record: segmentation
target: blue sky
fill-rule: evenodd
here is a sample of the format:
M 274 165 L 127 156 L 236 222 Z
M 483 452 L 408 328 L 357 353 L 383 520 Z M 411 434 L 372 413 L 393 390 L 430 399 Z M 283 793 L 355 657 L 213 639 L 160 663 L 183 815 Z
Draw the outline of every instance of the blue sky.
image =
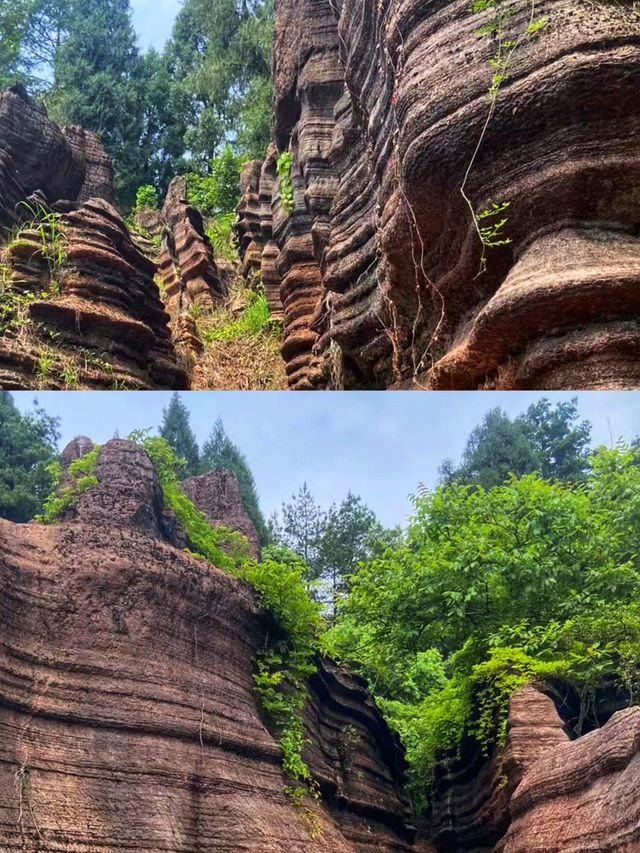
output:
M 153 46 L 160 51 L 170 35 L 175 18 L 181 5 L 180 0 L 131 0 L 134 27 L 138 36 L 139 45 L 143 49 Z
M 190 392 L 182 396 L 191 413 L 191 425 L 201 445 L 205 441 L 217 416 L 222 418 L 228 433 L 245 453 L 255 477 L 264 513 L 268 515 L 306 481 L 317 500 L 325 507 L 343 498 L 349 490 L 361 495 L 385 524 L 403 523 L 411 509 L 408 497 L 421 482 L 434 487 L 438 478 L 438 467 L 446 456 L 458 460 L 471 429 L 481 421 L 487 410 L 498 405 L 514 416 L 543 395 L 559 401 L 577 397 L 581 417 L 591 421 L 594 445 L 615 443 L 618 438 L 629 440 L 640 434 L 640 393 L 624 392 L 545 393 L 529 392 L 380 392 L 296 393 L 286 392 Z M 158 426 L 171 392 L 99 392 L 37 392 L 38 401 L 49 413 L 62 417 L 62 446 L 81 433 L 102 444 L 118 430 L 121 437 L 138 428 Z M 19 392 L 13 396 L 22 412 L 31 409 L 34 392 Z

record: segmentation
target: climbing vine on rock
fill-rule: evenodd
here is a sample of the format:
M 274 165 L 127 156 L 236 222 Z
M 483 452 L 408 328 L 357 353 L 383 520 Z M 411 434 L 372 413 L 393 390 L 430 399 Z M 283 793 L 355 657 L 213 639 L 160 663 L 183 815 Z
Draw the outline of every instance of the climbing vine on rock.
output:
M 508 245 L 513 241 L 503 231 L 509 218 L 502 216 L 510 205 L 511 201 L 492 201 L 487 208 L 477 210 L 466 191 L 468 181 L 492 120 L 503 85 L 509 78 L 518 50 L 526 39 L 537 34 L 548 25 L 548 17 L 536 18 L 536 0 L 526 0 L 525 4 L 520 0 L 473 0 L 470 10 L 471 14 L 492 13 L 492 18 L 476 30 L 476 36 L 492 38 L 494 51 L 488 62 L 493 72 L 488 92 L 489 108 L 481 133 L 463 179 L 460 191 L 470 210 L 476 230 L 482 246 L 479 275 L 487 270 L 487 249 Z M 508 32 L 509 24 L 517 13 L 523 11 L 528 6 L 527 24 L 518 32 L 510 36 Z
M 293 214 L 295 208 L 294 191 L 292 181 L 293 155 L 291 151 L 285 151 L 280 154 L 277 160 L 277 173 L 279 178 L 280 194 L 282 205 L 285 210 L 289 215 Z
M 60 520 L 66 511 L 75 505 L 80 495 L 97 485 L 99 481 L 95 474 L 97 467 L 100 450 L 100 446 L 96 446 L 93 450 L 71 463 L 66 472 L 69 481 L 65 486 L 61 487 L 62 470 L 59 462 L 52 462 L 48 470 L 53 479 L 53 489 L 44 504 L 42 514 L 36 517 L 37 521 L 50 524 Z

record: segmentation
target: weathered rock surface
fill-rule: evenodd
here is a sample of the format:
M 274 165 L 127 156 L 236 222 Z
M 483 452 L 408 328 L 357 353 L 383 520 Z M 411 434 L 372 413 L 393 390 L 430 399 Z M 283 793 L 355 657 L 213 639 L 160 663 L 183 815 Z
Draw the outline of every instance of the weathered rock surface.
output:
M 321 782 L 322 798 L 297 807 L 286 794 L 279 747 L 261 717 L 253 685 L 254 659 L 265 640 L 267 625 L 244 583 L 170 545 L 158 479 L 146 454 L 127 441 L 112 440 L 101 449 L 97 472 L 100 485 L 82 495 L 70 519 L 58 525 L 17 525 L 0 520 L 0 840 L 1 850 L 91 853 L 124 850 L 182 853 L 201 850 L 312 853 L 366 853 L 411 850 L 403 800 L 398 791 L 401 754 L 359 681 L 325 663 L 312 683 L 313 700 L 308 711 L 309 759 Z
M 79 387 L 100 388 L 187 388 L 187 375 L 178 365 L 168 326 L 168 321 L 154 281 L 155 265 L 142 255 L 132 241 L 126 225 L 112 204 L 96 197 L 82 204 L 61 202 L 53 206 L 58 216 L 54 223 L 21 232 L 4 247 L 5 285 L 17 298 L 14 315 L 3 318 L 7 321 L 0 339 L 0 387 L 12 389 Z
M 188 376 L 178 364 L 155 279 L 156 267 L 133 244 L 129 230 L 113 204 L 113 168 L 96 135 L 77 127 L 60 128 L 19 87 L 0 95 L 0 232 L 0 297 L 3 309 L 0 318 L 0 387 L 7 389 L 55 388 L 188 388 Z
M 161 250 L 159 272 L 166 291 L 165 305 L 172 318 L 189 311 L 196 305 L 203 309 L 212 309 L 226 294 L 218 274 L 211 244 L 205 233 L 202 216 L 196 208 L 189 204 L 186 178 L 178 177 L 171 182 L 161 215 L 164 228 L 164 237 Z
M 277 187 L 259 184 L 260 198 L 269 196 L 286 323 L 284 350 L 292 387 L 418 387 L 448 389 L 636 388 L 640 386 L 639 280 L 640 163 L 637 141 L 640 130 L 640 21 L 634 5 L 551 0 L 537 4 L 514 3 L 502 37 L 517 42 L 489 122 L 489 96 L 497 38 L 477 31 L 494 23 L 495 9 L 473 14 L 466 0 L 438 3 L 421 0 L 383 0 L 373 6 L 364 0 L 277 0 L 274 78 L 277 149 L 292 151 L 295 209 L 290 217 L 281 208 Z M 473 219 L 494 204 L 505 204 L 504 245 L 484 250 L 476 228 L 495 225 L 497 218 Z M 532 15 L 537 27 L 527 34 Z
M 243 505 L 239 484 L 235 473 L 229 470 L 215 470 L 202 475 L 189 478 L 183 481 L 182 486 L 183 490 L 213 526 L 224 526 L 242 533 L 250 543 L 252 554 L 257 558 L 260 552 L 258 533 L 253 522 L 247 513 Z
M 510 705 L 507 742 L 504 749 L 496 751 L 488 761 L 468 748 L 463 758 L 441 763 L 433 812 L 425 832 L 438 851 L 474 851 L 478 853 L 582 853 L 586 851 L 635 851 L 640 849 L 640 809 L 638 797 L 640 786 L 640 707 L 627 708 L 616 712 L 603 727 L 571 741 L 552 699 L 530 686 L 515 693 Z
M 559 744 L 543 753 L 527 770 L 511 801 L 512 822 L 504 841 L 497 849 L 503 853 L 579 853 L 590 850 L 606 853 L 631 853 L 640 849 L 640 708 L 634 707 L 619 711 L 600 729 L 590 732 L 574 742 Z

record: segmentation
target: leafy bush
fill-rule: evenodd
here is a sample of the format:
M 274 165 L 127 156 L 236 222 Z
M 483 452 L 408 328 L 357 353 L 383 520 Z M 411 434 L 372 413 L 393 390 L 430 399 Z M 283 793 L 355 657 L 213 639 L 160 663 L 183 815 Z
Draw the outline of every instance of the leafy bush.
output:
M 534 473 L 487 490 L 477 486 L 450 485 L 414 498 L 415 512 L 405 539 L 367 564 L 353 578 L 343 615 L 323 639 L 326 650 L 352 664 L 367 677 L 391 724 L 399 731 L 407 747 L 415 793 L 428 787 L 438 754 L 444 749 L 457 750 L 464 735 L 472 735 L 486 752 L 504 741 L 509 697 L 522 685 L 560 679 L 573 688 L 582 701 L 576 731 L 588 721 L 596 726 L 593 703 L 597 685 L 614 682 L 634 702 L 639 695 L 640 638 L 640 470 L 636 453 L 622 446 L 614 450 L 601 449 L 590 459 L 590 473 L 582 486 L 549 482 Z
M 239 261 L 237 238 L 233 228 L 236 218 L 236 213 L 229 213 L 225 214 L 220 214 L 210 219 L 207 223 L 206 228 L 206 232 L 214 248 L 214 254 L 216 258 L 220 257 L 234 264 Z
M 67 510 L 75 505 L 80 495 L 97 485 L 99 481 L 95 475 L 101 446 L 96 446 L 93 450 L 71 463 L 67 470 L 68 484 L 60 488 L 62 472 L 60 464 L 57 460 L 51 463 L 48 470 L 53 482 L 52 490 L 44 503 L 42 513 L 35 517 L 37 521 L 49 524 L 53 523 L 61 519 Z
M 154 464 L 163 490 L 165 502 L 177 515 L 195 551 L 217 566 L 236 575 L 240 574 L 244 563 L 249 557 L 250 552 L 248 540 L 242 534 L 222 526 L 213 527 L 202 512 L 198 509 L 182 490 L 179 477 L 179 473 L 185 461 L 179 459 L 170 444 L 164 438 L 148 436 L 144 430 L 131 434 L 130 439 L 140 444 L 147 453 Z
M 187 175 L 189 201 L 204 214 L 211 217 L 233 214 L 240 200 L 240 175 L 242 167 L 247 158 L 243 155 L 236 154 L 228 143 L 221 154 L 210 161 L 210 173 L 205 175 L 193 172 Z
M 157 190 L 153 185 L 145 185 L 138 188 L 136 196 L 135 209 L 140 210 L 138 209 L 146 208 L 155 210 L 159 209 L 159 198 Z

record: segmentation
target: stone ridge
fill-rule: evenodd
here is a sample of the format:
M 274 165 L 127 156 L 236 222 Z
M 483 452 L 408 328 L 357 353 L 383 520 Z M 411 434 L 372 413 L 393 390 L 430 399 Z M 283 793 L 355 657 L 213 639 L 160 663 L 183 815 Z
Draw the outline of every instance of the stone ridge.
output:
M 247 585 L 172 545 L 163 529 L 162 497 L 157 475 L 144 450 L 125 440 L 111 440 L 101 450 L 96 474 L 100 484 L 81 495 L 72 517 L 56 525 L 0 523 L 0 811 L 0 849 L 7 852 L 46 849 L 50 853 L 108 853 L 129 850 L 170 853 L 253 850 L 262 853 L 370 853 L 374 850 L 409 851 L 396 746 L 358 680 L 326 664 L 316 678 L 308 721 L 311 760 L 317 763 L 327 789 L 341 779 L 341 795 L 296 805 L 286 793 L 279 746 L 263 720 L 253 684 L 256 654 L 265 644 L 268 625 Z M 336 739 L 350 731 L 351 764 L 340 761 Z M 84 449 L 80 441 L 65 456 L 72 458 Z
M 258 559 L 260 555 L 260 546 L 258 533 L 254 524 L 244 507 L 237 477 L 233 471 L 224 469 L 211 471 L 206 474 L 189 478 L 181 482 L 182 489 L 213 526 L 224 526 L 243 534 L 247 539 L 250 545 L 252 556 Z
M 551 0 L 535 3 L 534 16 L 544 24 L 527 37 L 531 5 L 516 4 L 503 36 L 519 43 L 486 130 L 495 39 L 477 32 L 492 21 L 493 10 L 471 14 L 468 1 L 383 0 L 373 5 L 367 0 L 276 0 L 274 87 L 277 148 L 293 153 L 294 212 L 286 215 L 273 174 L 258 186 L 263 223 L 271 218 L 275 247 L 261 256 L 265 275 L 275 266 L 280 276 L 286 330 L 283 351 L 292 388 L 574 389 L 640 388 L 639 287 L 640 160 L 636 141 L 640 133 L 640 21 L 629 5 Z M 504 246 L 486 249 L 486 270 L 476 224 L 462 187 L 475 214 L 505 203 Z
M 11 390 L 74 388 L 150 389 L 188 387 L 189 381 L 177 358 L 155 278 L 158 268 L 133 244 L 128 227 L 114 206 L 113 167 L 96 135 L 76 126 L 60 129 L 19 86 L 0 95 L 0 289 L 3 302 L 15 309 L 3 311 L 0 329 L 0 388 Z

